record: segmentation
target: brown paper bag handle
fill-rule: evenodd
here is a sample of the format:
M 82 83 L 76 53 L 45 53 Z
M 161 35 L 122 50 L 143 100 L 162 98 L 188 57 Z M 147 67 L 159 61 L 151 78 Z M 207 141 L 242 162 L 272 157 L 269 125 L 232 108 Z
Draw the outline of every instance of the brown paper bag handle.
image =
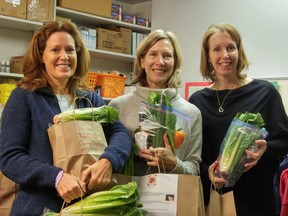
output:
M 156 160 L 157 158 L 156 164 L 157 162 L 158 173 L 161 173 L 160 165 L 159 164 L 159 160 L 158 159 L 160 158 L 161 163 L 163 171 L 163 173 L 167 173 L 166 172 L 163 160 L 162 161 L 162 157 L 160 157 L 159 158 L 158 153 L 156 148 L 154 153 L 155 153 Z M 149 171 L 151 167 L 151 166 L 149 166 L 146 172 L 147 175 Z
M 210 190 L 211 192 L 213 190 L 219 193 L 221 196 L 223 193 L 223 192 L 222 188 L 218 189 L 211 181 Z M 214 186 L 214 190 L 213 187 L 212 186 Z
M 83 207 L 82 202 L 84 195 L 82 190 L 79 184 L 80 183 L 78 183 L 80 191 L 81 191 L 81 202 L 80 200 L 81 204 L 81 214 L 79 215 L 83 216 Z M 61 208 L 60 212 L 60 216 L 61 216 L 63 212 L 62 212 L 65 207 L 67 207 L 67 205 L 68 203 L 64 201 Z
M 92 114 L 92 121 L 94 121 L 93 106 L 92 102 L 87 98 L 83 96 L 81 97 L 75 97 L 73 101 L 73 106 L 74 104 L 73 108 L 74 106 L 73 111 L 74 119 L 75 121 L 75 107 L 77 106 L 76 101 L 78 99 L 86 99 L 89 103 L 91 107 L 92 111 L 91 116 Z

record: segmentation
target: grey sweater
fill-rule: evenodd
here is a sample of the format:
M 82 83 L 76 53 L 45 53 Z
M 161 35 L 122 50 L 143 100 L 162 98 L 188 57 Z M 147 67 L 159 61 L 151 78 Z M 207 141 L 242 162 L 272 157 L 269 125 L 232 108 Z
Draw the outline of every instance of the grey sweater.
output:
M 130 93 L 123 95 L 112 100 L 109 105 L 115 108 L 119 111 L 119 118 L 122 123 L 129 129 L 132 138 L 134 132 L 139 125 L 139 121 L 138 114 L 141 109 L 141 101 L 147 101 L 147 97 L 150 91 L 159 92 L 165 91 L 165 92 L 172 100 L 172 106 L 176 109 L 185 114 L 191 118 L 192 116 L 192 121 L 177 121 L 177 128 L 185 128 L 188 133 L 185 137 L 184 141 L 180 148 L 176 150 L 176 154 L 177 164 L 175 169 L 170 173 L 199 175 L 199 165 L 201 161 L 202 139 L 202 119 L 201 114 L 199 110 L 195 105 L 191 104 L 181 97 L 177 89 L 153 89 L 140 86 L 136 86 L 136 90 Z M 135 175 L 145 175 L 147 170 L 146 161 L 138 159 L 141 161 L 136 161 L 134 165 L 135 167 Z

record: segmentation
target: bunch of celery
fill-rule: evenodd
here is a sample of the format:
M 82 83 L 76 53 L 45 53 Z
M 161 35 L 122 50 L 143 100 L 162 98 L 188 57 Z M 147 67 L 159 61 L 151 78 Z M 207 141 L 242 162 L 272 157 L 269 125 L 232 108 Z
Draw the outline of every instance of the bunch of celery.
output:
M 139 202 L 140 196 L 136 182 L 133 181 L 126 184 L 121 185 L 117 185 L 107 191 L 101 191 L 94 193 L 79 201 L 63 209 L 60 214 L 55 214 L 50 213 L 49 216 L 82 215 L 96 215 L 111 216 L 115 215 L 120 216 L 144 216 L 148 213 L 142 209 L 142 204 Z
M 53 123 L 64 122 L 75 120 L 80 120 L 95 121 L 99 123 L 113 123 L 114 121 L 119 119 L 118 112 L 117 110 L 107 105 L 105 105 L 98 107 L 82 108 L 66 111 L 54 116 L 53 121 Z
M 227 132 L 221 145 L 220 159 L 219 164 L 219 170 L 221 175 L 227 176 L 233 172 L 234 168 L 238 165 L 241 160 L 246 157 L 245 151 L 250 145 L 254 143 L 254 141 L 261 138 L 265 138 L 268 132 L 263 128 L 262 128 L 265 124 L 263 119 L 260 113 L 255 113 L 257 114 L 251 113 L 246 112 L 244 113 L 237 113 L 230 126 Z

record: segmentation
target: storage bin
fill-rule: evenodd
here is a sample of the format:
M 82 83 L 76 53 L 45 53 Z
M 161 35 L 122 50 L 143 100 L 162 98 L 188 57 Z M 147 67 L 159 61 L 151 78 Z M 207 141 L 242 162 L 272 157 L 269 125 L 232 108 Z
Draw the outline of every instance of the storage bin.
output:
M 86 80 L 87 89 L 94 91 L 97 83 L 98 74 L 94 72 L 88 72 L 86 76 L 87 77 Z
M 125 77 L 112 74 L 98 74 L 97 87 L 98 85 L 101 89 L 100 93 L 102 97 L 113 98 L 114 98 L 123 94 L 125 85 L 125 81 L 127 78 Z

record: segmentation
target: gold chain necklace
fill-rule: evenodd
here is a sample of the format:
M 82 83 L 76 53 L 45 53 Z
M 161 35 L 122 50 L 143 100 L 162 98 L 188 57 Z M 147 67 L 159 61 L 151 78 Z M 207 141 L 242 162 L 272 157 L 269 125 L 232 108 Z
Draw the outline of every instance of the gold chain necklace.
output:
M 225 101 L 228 96 L 233 90 L 232 88 L 226 95 L 223 100 L 221 104 L 220 102 L 218 92 L 216 89 L 216 93 L 218 104 L 219 106 L 218 111 L 222 113 L 223 111 L 224 113 L 224 110 L 223 106 L 225 102 Z

